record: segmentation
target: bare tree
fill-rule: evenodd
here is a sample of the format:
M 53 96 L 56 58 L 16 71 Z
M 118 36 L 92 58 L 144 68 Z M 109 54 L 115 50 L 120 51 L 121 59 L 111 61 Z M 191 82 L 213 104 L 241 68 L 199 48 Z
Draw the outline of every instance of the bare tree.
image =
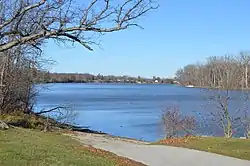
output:
M 124 30 L 132 26 L 142 27 L 137 22 L 137 20 L 151 10 L 159 7 L 150 0 L 126 0 L 122 1 L 102 0 L 94 0 L 84 1 L 79 5 L 73 0 L 0 0 L 0 52 L 7 50 L 19 45 L 28 45 L 40 49 L 42 44 L 44 43 L 46 39 L 53 39 L 58 42 L 77 42 L 89 50 L 93 50 L 90 45 L 97 44 L 93 38 L 93 35 L 106 33 Z
M 242 57 L 243 53 L 242 53 L 237 57 L 230 55 L 209 57 L 206 62 L 202 65 L 197 66 L 195 71 L 189 70 L 188 71 L 193 73 L 186 74 L 186 72 L 180 73 L 186 75 L 181 77 L 186 77 L 189 79 L 196 79 L 201 81 L 193 81 L 195 86 L 200 86 L 202 83 L 202 87 L 204 87 L 207 89 L 202 89 L 209 101 L 209 105 L 210 104 L 216 108 L 211 110 L 212 117 L 213 121 L 217 124 L 223 129 L 225 137 L 233 137 L 233 130 L 237 125 L 242 117 L 238 115 L 240 108 L 236 110 L 231 109 L 229 105 L 232 100 L 233 94 L 233 90 L 239 90 L 246 86 L 247 86 L 246 80 L 248 80 L 248 74 L 248 70 L 246 66 L 248 62 L 246 54 L 245 53 L 242 61 Z M 185 67 L 184 70 L 188 70 Z M 241 83 L 244 82 L 244 85 Z
M 54 40 L 57 44 L 64 43 L 78 43 L 87 49 L 93 51 L 92 45 L 99 45 L 95 38 L 105 33 L 109 33 L 124 30 L 133 26 L 143 28 L 138 24 L 138 20 L 148 12 L 159 7 L 151 0 L 126 0 L 122 1 L 106 0 L 93 0 L 83 1 L 79 4 L 74 0 L 0 0 L 0 90 L 0 113 L 10 113 L 18 111 L 28 114 L 34 113 L 33 108 L 38 91 L 33 87 L 40 74 L 36 74 L 42 70 L 41 66 L 42 62 L 40 60 L 44 43 L 48 40 Z M 57 107 L 46 111 L 42 111 L 35 115 L 56 111 L 61 118 L 57 119 L 65 119 L 64 115 L 68 116 L 71 111 L 67 111 L 62 114 L 63 110 L 70 110 L 61 107 Z
M 34 81 L 35 79 L 34 70 L 38 68 L 37 64 L 39 60 L 32 55 L 31 57 L 28 56 L 32 53 L 25 49 L 16 47 L 17 48 L 7 51 L 3 52 L 1 58 L 4 59 L 4 63 L 0 64 L 0 68 L 4 68 L 1 78 L 1 82 L 2 86 L 0 88 L 1 95 L 0 96 L 1 99 L 0 106 L 1 113 L 6 113 L 15 111 L 19 110 L 28 113 L 32 110 L 33 105 L 36 94 L 37 93 L 33 87 Z
M 46 117 L 46 122 L 44 125 L 44 130 L 45 132 L 52 129 L 52 127 L 58 126 L 56 127 L 62 127 L 67 126 L 68 123 L 72 124 L 73 121 L 76 116 L 77 115 L 75 111 L 73 111 L 73 106 L 70 104 L 65 104 L 49 109 L 43 109 L 40 111 L 35 113 L 35 115 L 39 116 L 43 115 L 42 116 Z M 55 121 L 50 121 L 53 119 Z M 55 123 L 56 121 L 56 125 Z M 71 127 L 70 125 L 69 127 Z
M 249 111 L 248 110 L 244 110 L 244 114 L 243 123 L 245 131 L 245 136 L 248 140 L 250 137 L 250 118 Z
M 243 69 L 242 67 L 243 71 L 242 69 L 243 76 L 242 74 L 242 81 L 243 81 L 245 85 L 243 86 L 242 87 L 242 88 L 246 88 L 247 90 L 248 86 L 248 80 L 249 82 L 248 77 L 249 73 L 250 53 L 248 52 L 240 52 L 240 61 L 242 65 Z
M 234 117 L 235 111 L 230 111 L 229 104 L 232 98 L 232 90 L 236 90 L 240 88 L 240 84 L 239 83 L 241 80 L 241 70 L 240 65 L 235 58 L 235 57 L 228 55 L 226 55 L 222 57 L 217 57 L 213 63 L 213 67 L 212 69 L 213 73 L 213 77 L 209 80 L 208 84 L 210 89 L 209 88 L 210 101 L 215 104 L 216 110 L 212 111 L 211 112 L 211 113 L 214 117 L 214 119 L 222 128 L 224 132 L 224 136 L 228 138 L 232 137 L 233 135 L 233 128 L 234 124 L 240 119 L 238 117 Z
M 249 104 L 249 92 L 244 90 L 242 91 L 242 95 L 244 103 L 242 104 L 243 106 L 243 116 L 241 118 L 241 123 L 243 126 L 244 134 L 247 139 L 249 139 L 250 137 L 250 119 Z
M 185 133 L 189 135 L 192 134 L 192 133 L 196 127 L 196 120 L 195 118 L 191 116 L 184 116 L 178 108 L 168 108 L 170 109 L 165 109 L 163 112 L 162 118 L 165 130 L 165 137 L 167 138 L 178 137 L 179 134 L 184 132 Z
M 0 53 L 1 54 L 0 57 L 0 63 L 1 61 L 0 65 L 1 63 L 0 68 L 1 66 L 0 71 L 1 69 L 0 78 L 0 104 L 3 103 L 4 100 L 3 95 L 4 82 L 4 78 L 6 63 L 6 56 L 2 53 Z M 2 113 L 2 109 L 0 109 L 0 114 Z

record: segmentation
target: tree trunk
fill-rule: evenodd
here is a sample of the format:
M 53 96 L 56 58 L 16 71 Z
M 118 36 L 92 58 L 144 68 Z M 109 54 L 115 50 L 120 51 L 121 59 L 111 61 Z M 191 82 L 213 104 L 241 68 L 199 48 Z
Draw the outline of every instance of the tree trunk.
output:
M 227 129 L 223 132 L 225 133 L 225 137 L 227 138 L 231 138 L 233 135 L 233 130 L 232 132 L 233 129 L 231 120 L 229 115 L 228 104 L 227 105 L 224 111 L 225 111 L 225 115 L 227 123 L 226 125 L 227 125 L 225 129 Z
M 0 76 L 0 106 L 3 104 L 4 99 L 3 95 L 4 81 L 4 77 L 6 65 L 6 61 L 7 59 L 6 57 L 2 52 L 0 56 L 2 59 L 2 64 Z M 2 114 L 2 109 L 0 108 L 0 114 Z
M 228 120 L 227 125 L 226 131 L 227 130 L 225 134 L 225 137 L 228 138 L 232 138 L 233 133 L 232 129 L 232 125 L 230 120 Z

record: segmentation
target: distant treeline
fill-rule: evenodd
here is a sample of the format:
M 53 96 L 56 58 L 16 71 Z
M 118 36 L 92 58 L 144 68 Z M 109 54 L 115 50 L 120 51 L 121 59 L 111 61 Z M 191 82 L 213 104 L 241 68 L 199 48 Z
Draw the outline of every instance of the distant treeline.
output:
M 124 83 L 153 84 L 174 84 L 174 79 L 156 77 L 150 78 L 143 78 L 139 76 L 138 77 L 124 76 L 119 76 L 109 75 L 105 76 L 100 74 L 96 75 L 91 74 L 87 73 L 82 74 L 78 73 L 56 73 L 42 72 L 41 75 L 39 82 L 48 83 Z
M 250 80 L 250 52 L 240 52 L 239 54 L 235 55 L 214 56 L 207 58 L 205 62 L 201 63 L 191 64 L 187 65 L 180 69 L 176 73 L 176 78 L 181 84 L 186 85 L 192 85 L 202 87 L 219 88 L 226 89 L 230 89 L 249 88 Z

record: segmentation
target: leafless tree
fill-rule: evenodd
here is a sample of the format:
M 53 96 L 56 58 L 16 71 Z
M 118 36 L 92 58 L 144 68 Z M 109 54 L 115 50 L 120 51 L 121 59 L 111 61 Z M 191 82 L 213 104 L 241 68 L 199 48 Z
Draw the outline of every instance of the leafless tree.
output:
M 233 90 L 241 90 L 244 86 L 244 88 L 248 86 L 247 81 L 248 83 L 248 67 L 246 67 L 248 64 L 248 58 L 246 53 L 241 53 L 237 56 L 229 55 L 221 56 L 217 56 L 209 57 L 205 63 L 196 67 L 196 71 L 192 70 L 188 70 L 191 74 L 185 74 L 186 72 L 181 73 L 184 74 L 189 80 L 193 80 L 192 83 L 193 85 L 198 86 L 202 85 L 206 89 L 202 89 L 206 96 L 210 104 L 217 109 L 212 109 L 211 113 L 213 116 L 213 120 L 223 129 L 225 137 L 232 137 L 234 128 L 239 122 L 242 117 L 238 116 L 238 111 L 243 109 L 231 110 L 229 104 L 232 100 Z M 198 83 L 195 79 L 200 80 Z M 183 70 L 187 70 L 186 68 Z
M 242 87 L 242 88 L 246 88 L 246 89 L 248 88 L 248 84 L 249 80 L 248 77 L 250 61 L 250 53 L 248 52 L 240 52 L 240 58 L 239 56 L 240 60 L 241 63 L 243 68 L 241 69 L 243 69 L 242 72 L 242 81 L 243 81 L 245 85 L 243 86 Z
M 77 114 L 76 113 L 73 109 L 73 106 L 70 104 L 65 104 L 63 105 L 62 105 L 48 109 L 43 109 L 40 111 L 35 113 L 35 115 L 39 116 L 41 115 L 45 117 L 46 117 L 46 122 L 44 126 L 44 130 L 45 132 L 49 130 L 51 130 L 51 128 L 56 126 L 60 127 L 64 126 L 62 125 L 72 124 L 73 121 Z M 51 122 L 52 118 L 54 121 Z M 56 123 L 56 124 L 54 123 L 55 121 Z
M 242 103 L 243 107 L 243 116 L 241 118 L 241 123 L 243 126 L 244 134 L 247 139 L 249 139 L 250 137 L 250 118 L 249 103 L 249 92 L 245 90 L 242 91 L 243 105 Z
M 235 114 L 235 112 L 230 111 L 229 104 L 232 97 L 232 90 L 236 90 L 240 88 L 241 84 L 238 83 L 241 82 L 242 75 L 241 72 L 241 67 L 240 65 L 235 58 L 235 57 L 229 55 L 225 55 L 225 56 L 215 58 L 212 62 L 213 64 L 213 68 L 211 69 L 212 73 L 212 79 L 208 80 L 207 84 L 209 85 L 209 89 L 210 101 L 215 105 L 216 109 L 217 110 L 211 111 L 211 113 L 215 121 L 221 126 L 224 132 L 224 136 L 228 138 L 232 137 L 233 135 L 233 128 L 234 124 L 236 124 L 239 119 L 239 117 L 235 117 L 231 114 Z
M 154 4 L 152 0 L 126 0 L 122 1 L 102 0 L 92 0 L 84 1 L 80 4 L 73 0 L 0 0 L 0 52 L 8 50 L 19 45 L 28 45 L 40 49 L 42 44 L 44 43 L 46 39 L 53 39 L 57 42 L 77 42 L 89 50 L 93 50 L 90 45 L 97 44 L 93 38 L 93 35 L 100 35 L 100 34 L 124 30 L 132 26 L 142 27 L 137 22 L 137 20 L 151 10 L 157 8 L 158 6 Z
M 4 63 L 0 64 L 0 68 L 2 68 L 1 84 L 0 91 L 1 95 L 0 96 L 1 100 L 0 105 L 0 109 L 2 113 L 6 113 L 11 112 L 15 110 L 23 110 L 23 112 L 29 113 L 32 109 L 36 93 L 33 87 L 34 82 L 35 78 L 34 72 L 38 69 L 37 63 L 38 63 L 37 59 L 32 55 L 31 57 L 28 56 L 32 53 L 24 49 L 17 47 L 8 51 L 2 52 L 2 55 L 0 59 L 4 59 Z
M 127 29 L 133 26 L 143 28 L 138 24 L 138 20 L 148 12 L 159 7 L 151 0 L 126 0 L 122 1 L 106 0 L 90 0 L 86 1 L 64 0 L 0 0 L 0 89 L 0 113 L 9 113 L 15 111 L 21 111 L 28 114 L 33 112 L 34 101 L 37 95 L 37 90 L 33 87 L 37 80 L 39 80 L 40 74 L 36 74 L 42 70 L 41 66 L 42 62 L 40 60 L 42 53 L 43 46 L 47 40 L 54 40 L 57 44 L 64 43 L 78 43 L 87 49 L 93 51 L 92 45 L 99 45 L 96 37 L 106 33 L 110 33 Z M 68 115 L 68 111 L 62 115 L 62 107 L 56 107 L 56 108 L 38 113 L 39 114 L 56 111 L 61 116 Z
M 237 76 L 237 80 L 233 81 L 237 88 L 239 89 L 244 88 L 242 89 L 248 88 L 249 80 L 248 78 L 250 66 L 249 61 L 250 63 L 250 56 L 248 52 L 241 52 L 236 56 L 230 58 L 232 59 L 228 60 L 225 56 L 212 56 L 208 58 L 207 59 L 205 63 L 190 64 L 178 70 L 177 69 L 176 75 L 177 79 L 183 84 L 189 84 L 187 83 L 197 86 L 206 87 L 221 88 L 222 85 L 219 84 L 223 81 L 220 79 L 226 79 L 224 78 L 226 71 L 225 64 L 227 64 L 232 67 L 236 65 L 239 69 L 236 74 Z M 241 79 L 238 78 L 239 75 L 241 75 Z M 235 80 L 234 78 L 230 78 L 230 79 Z M 227 84 L 230 86 L 232 85 Z M 230 57 L 229 54 L 228 57 Z M 230 63 L 228 62 L 231 61 Z M 219 72 L 220 74 L 217 73 Z
M 243 123 L 245 131 L 245 137 L 248 139 L 250 139 L 250 119 L 249 110 L 244 110 L 244 114 Z
M 178 108 L 168 108 L 163 111 L 162 120 L 164 125 L 165 133 L 166 134 L 165 137 L 167 138 L 178 137 L 179 134 L 184 132 L 185 133 L 189 135 L 192 134 L 192 133 L 196 127 L 196 119 L 192 116 L 184 116 Z

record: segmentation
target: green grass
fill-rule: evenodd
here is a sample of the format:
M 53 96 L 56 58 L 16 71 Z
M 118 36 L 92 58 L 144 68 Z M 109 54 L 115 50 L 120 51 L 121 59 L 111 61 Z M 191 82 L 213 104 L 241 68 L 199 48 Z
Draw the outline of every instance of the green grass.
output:
M 193 149 L 210 152 L 219 154 L 232 157 L 248 160 L 250 160 L 250 140 L 238 139 L 228 139 L 221 137 L 201 137 L 203 138 L 192 139 L 188 139 L 188 141 L 184 143 L 173 144 L 171 145 L 176 146 L 183 147 Z
M 80 166 L 106 166 L 121 165 L 117 159 L 118 156 L 106 152 L 96 153 L 84 147 L 78 142 L 70 138 L 59 133 L 45 133 L 38 131 L 31 130 L 20 128 L 14 128 L 4 131 L 0 131 L 0 165 L 7 166 L 41 166 L 45 165 L 62 166 L 71 166 L 75 165 Z

